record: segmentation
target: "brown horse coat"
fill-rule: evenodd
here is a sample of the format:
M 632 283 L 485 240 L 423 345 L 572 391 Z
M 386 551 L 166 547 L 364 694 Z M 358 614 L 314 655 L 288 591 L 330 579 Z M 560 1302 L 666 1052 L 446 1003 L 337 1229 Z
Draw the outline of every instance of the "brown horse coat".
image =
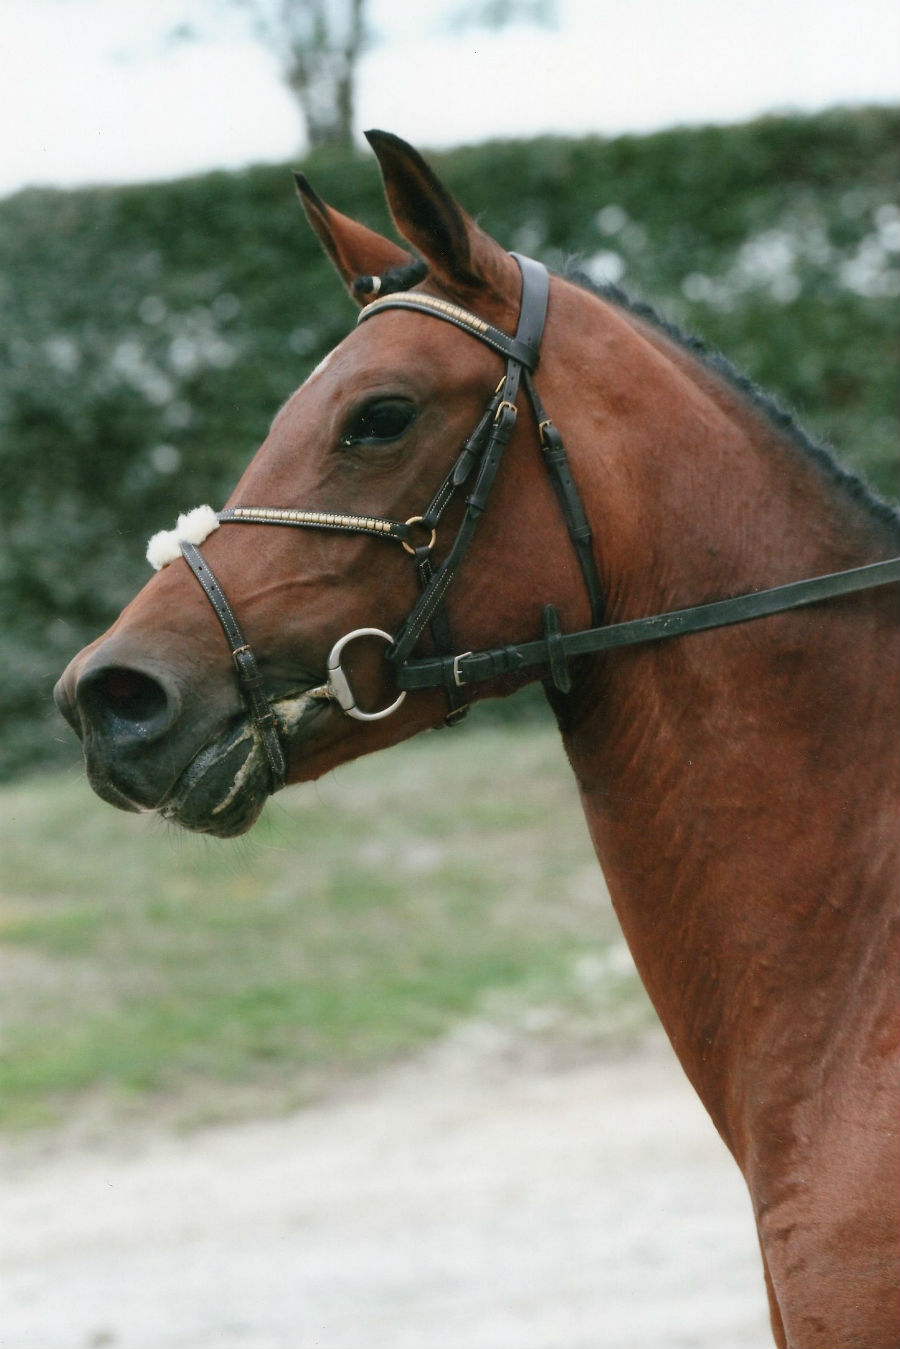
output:
M 883 590 L 752 623 L 580 661 L 571 695 L 555 702 L 594 844 L 634 959 L 680 1060 L 746 1178 L 755 1209 L 777 1344 L 803 1349 L 884 1349 L 898 1344 L 897 943 L 897 597 Z M 560 278 L 553 278 L 538 381 L 541 397 L 562 430 L 591 523 L 610 622 L 869 563 L 897 550 L 890 516 L 744 391 L 652 322 Z M 231 834 L 252 824 L 267 794 L 216 617 L 180 560 L 156 575 L 104 636 L 77 656 L 59 683 L 58 702 L 82 737 L 91 781 L 100 794 L 122 808 L 160 810 L 190 827 Z M 388 311 L 352 332 L 286 403 L 228 504 L 291 506 L 407 518 L 420 512 L 492 393 L 503 363 L 469 336 L 423 314 Z M 219 530 L 202 545 L 258 654 L 271 695 L 295 698 L 288 780 L 301 781 L 440 722 L 446 708 L 439 690 L 412 694 L 393 718 L 366 726 L 297 694 L 321 682 L 325 655 L 340 635 L 367 624 L 395 632 L 416 597 L 408 560 L 379 540 L 243 526 Z M 558 508 L 538 462 L 535 427 L 521 416 L 482 525 L 447 605 L 458 651 L 522 640 L 536 634 L 545 602 L 556 605 L 565 631 L 589 626 L 586 597 Z M 419 290 L 452 300 L 513 333 L 521 285 L 516 263 L 461 210 L 417 154 L 394 136 L 372 133 L 397 229 L 429 265 Z M 301 183 L 308 215 L 346 283 L 408 263 L 407 251 L 332 210 Z M 361 408 L 388 397 L 408 403 L 416 413 L 406 433 L 386 443 L 347 439 Z M 357 647 L 352 676 L 373 706 L 393 697 L 382 645 Z M 511 680 L 481 691 L 509 692 Z

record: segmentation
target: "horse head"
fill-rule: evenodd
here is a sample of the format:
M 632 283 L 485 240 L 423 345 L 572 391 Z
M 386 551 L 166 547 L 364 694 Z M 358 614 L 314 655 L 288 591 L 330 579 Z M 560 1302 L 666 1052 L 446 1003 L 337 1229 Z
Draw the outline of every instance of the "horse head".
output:
M 438 621 L 458 651 L 517 638 L 539 627 L 541 607 L 549 598 L 570 628 L 590 616 L 576 566 L 563 565 L 551 595 L 546 584 L 547 533 L 565 538 L 564 524 L 537 461 L 538 428 L 533 418 L 515 418 L 516 393 L 504 401 L 505 350 L 473 339 L 473 329 L 433 319 L 466 315 L 508 342 L 517 330 L 523 287 L 520 265 L 465 213 L 414 149 L 392 136 L 375 131 L 368 136 L 379 162 L 393 221 L 413 253 L 332 209 L 299 174 L 296 181 L 306 214 L 364 318 L 286 401 L 223 511 L 194 511 L 178 531 L 154 539 L 148 556 L 161 568 L 104 634 L 74 658 L 57 685 L 56 703 L 82 740 L 90 783 L 102 798 L 124 809 L 157 811 L 191 829 L 227 836 L 249 828 L 273 787 L 318 776 L 340 763 L 440 724 L 448 715 L 448 691 L 429 688 L 399 699 L 386 649 L 415 605 L 418 590 L 446 561 L 473 493 L 459 460 L 463 446 L 477 460 L 492 430 L 502 424 L 511 445 L 491 496 L 491 529 L 474 534 L 459 581 L 409 640 L 420 653 L 434 649 Z M 225 608 L 233 619 L 250 670 L 230 653 Z M 516 679 L 490 682 L 477 696 L 510 692 Z M 400 287 L 411 303 L 406 309 L 389 307 L 384 297 Z M 351 633 L 327 686 L 329 653 Z M 345 707 L 325 695 L 342 679 Z M 552 294 L 547 326 L 556 320 Z M 462 711 L 450 692 L 450 711 Z

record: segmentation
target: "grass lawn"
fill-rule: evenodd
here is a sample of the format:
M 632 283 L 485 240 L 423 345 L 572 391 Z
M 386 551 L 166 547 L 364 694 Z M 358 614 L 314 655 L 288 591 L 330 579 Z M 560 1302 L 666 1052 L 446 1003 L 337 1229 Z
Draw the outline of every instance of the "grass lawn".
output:
M 0 1124 L 8 1129 L 56 1123 L 99 1097 L 116 1111 L 141 1113 L 164 1104 L 178 1124 L 297 1104 L 343 1079 L 405 1055 L 469 1018 L 509 1021 L 527 1034 L 571 1040 L 625 1036 L 648 1021 L 647 1001 L 626 959 L 561 747 L 553 727 L 477 727 L 433 734 L 344 768 L 320 782 L 281 793 L 248 837 L 227 843 L 186 835 L 149 817 L 120 814 L 94 797 L 79 774 L 35 779 L 0 791 Z

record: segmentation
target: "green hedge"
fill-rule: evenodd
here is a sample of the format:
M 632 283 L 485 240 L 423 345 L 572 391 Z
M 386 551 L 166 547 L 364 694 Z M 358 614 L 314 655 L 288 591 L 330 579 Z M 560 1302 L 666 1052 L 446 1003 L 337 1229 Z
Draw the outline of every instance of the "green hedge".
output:
M 72 653 L 104 627 L 145 578 L 144 539 L 189 503 L 222 501 L 286 395 L 349 328 L 354 312 L 301 216 L 286 165 L 145 186 L 62 192 L 32 189 L 0 202 L 0 608 L 0 776 L 72 751 L 49 703 L 53 679 Z M 574 260 L 596 279 L 612 279 L 722 350 L 888 495 L 894 495 L 899 213 L 895 201 L 897 110 L 869 107 L 808 117 L 767 118 L 740 127 L 673 130 L 651 136 L 495 143 L 429 156 L 455 193 L 501 241 L 561 267 Z M 324 197 L 378 229 L 389 229 L 377 168 L 369 155 L 306 165 Z

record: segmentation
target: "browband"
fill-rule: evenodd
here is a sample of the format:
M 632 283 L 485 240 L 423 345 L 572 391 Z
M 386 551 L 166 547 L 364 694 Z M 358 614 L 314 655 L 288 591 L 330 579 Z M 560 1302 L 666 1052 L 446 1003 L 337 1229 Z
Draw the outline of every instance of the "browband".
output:
M 453 324 L 531 372 L 537 367 L 549 289 L 549 277 L 545 267 L 526 257 L 513 253 L 523 275 L 522 302 L 516 337 L 512 337 L 472 312 L 439 297 L 413 292 L 392 293 L 373 300 L 362 309 L 357 320 L 358 325 L 385 309 L 396 308 L 424 312 Z

